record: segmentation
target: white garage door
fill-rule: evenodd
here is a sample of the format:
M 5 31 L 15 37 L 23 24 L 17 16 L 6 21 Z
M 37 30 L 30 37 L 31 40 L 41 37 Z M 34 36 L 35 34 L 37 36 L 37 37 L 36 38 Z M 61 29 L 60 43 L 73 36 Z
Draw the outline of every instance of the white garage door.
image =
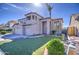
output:
M 18 26 L 20 25 L 17 26 L 14 28 L 15 34 L 22 34 L 22 26 Z
M 26 35 L 33 35 L 33 31 L 32 28 L 33 30 L 32 26 L 26 26 Z

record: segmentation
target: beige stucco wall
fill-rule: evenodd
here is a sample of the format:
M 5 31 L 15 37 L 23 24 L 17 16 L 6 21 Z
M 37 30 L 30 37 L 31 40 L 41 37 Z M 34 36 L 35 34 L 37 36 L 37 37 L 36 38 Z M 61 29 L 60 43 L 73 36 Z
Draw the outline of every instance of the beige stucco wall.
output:
M 79 33 L 79 22 L 76 20 L 75 20 L 77 16 L 78 18 L 79 14 L 74 14 L 76 15 L 72 15 L 71 18 L 70 26 L 73 26 L 77 28 L 78 30 Z
M 56 23 L 55 24 L 52 20 L 51 23 L 51 32 L 53 30 L 57 31 L 61 31 L 63 28 L 63 23 L 61 21 Z

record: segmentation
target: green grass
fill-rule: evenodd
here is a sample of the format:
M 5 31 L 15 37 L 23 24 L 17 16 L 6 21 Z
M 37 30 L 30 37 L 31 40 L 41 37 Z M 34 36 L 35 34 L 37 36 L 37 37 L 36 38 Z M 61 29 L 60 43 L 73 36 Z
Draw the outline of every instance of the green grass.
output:
M 53 39 L 62 39 L 59 37 L 54 37 L 51 39 L 46 43 L 42 46 L 32 53 L 32 55 L 43 55 L 44 54 L 44 50 L 51 41 Z
M 32 55 L 43 55 L 44 54 L 44 50 L 47 44 L 48 43 L 45 44 L 32 53 Z
M 52 38 L 55 38 L 52 36 L 45 36 L 43 37 L 36 38 L 22 39 L 18 40 L 6 43 L 2 44 L 0 44 L 0 48 L 4 51 L 5 54 L 10 55 L 32 55 L 32 53 L 45 44 Z M 40 51 L 36 53 L 41 54 L 43 53 L 43 49 L 39 50 Z M 1 43 L 1 42 L 0 41 L 0 43 Z

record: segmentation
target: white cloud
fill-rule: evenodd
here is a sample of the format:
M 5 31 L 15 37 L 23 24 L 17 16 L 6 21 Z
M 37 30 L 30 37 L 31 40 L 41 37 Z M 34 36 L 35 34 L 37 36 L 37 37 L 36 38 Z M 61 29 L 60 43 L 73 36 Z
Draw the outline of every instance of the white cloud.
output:
M 15 5 L 15 4 L 8 3 L 6 4 L 12 7 L 16 8 L 23 11 L 25 11 L 27 10 L 23 8 Z
M 22 8 L 15 5 L 16 4 L 7 3 L 7 5 L 8 5 L 15 8 L 20 9 Z
M 33 10 L 32 9 L 25 7 L 21 7 L 11 3 L 6 3 L 6 4 L 19 10 L 24 11 L 25 12 Z

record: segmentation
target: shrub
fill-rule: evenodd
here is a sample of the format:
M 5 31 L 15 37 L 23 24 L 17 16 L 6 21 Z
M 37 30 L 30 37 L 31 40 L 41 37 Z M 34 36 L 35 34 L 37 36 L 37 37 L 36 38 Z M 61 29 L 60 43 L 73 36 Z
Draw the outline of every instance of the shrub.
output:
M 5 31 L 11 32 L 12 30 L 13 29 L 8 29 Z
M 0 29 L 0 33 L 2 31 L 6 31 L 4 29 Z
M 1 31 L 0 34 L 6 34 L 6 31 Z
M 3 29 L 0 29 L 0 34 L 4 34 L 9 33 L 13 30 L 11 29 L 5 29 L 7 30 Z
M 53 39 L 48 43 L 47 47 L 48 51 L 48 54 L 53 55 L 63 55 L 64 53 L 64 47 L 63 43 L 60 43 L 62 42 L 58 39 Z

